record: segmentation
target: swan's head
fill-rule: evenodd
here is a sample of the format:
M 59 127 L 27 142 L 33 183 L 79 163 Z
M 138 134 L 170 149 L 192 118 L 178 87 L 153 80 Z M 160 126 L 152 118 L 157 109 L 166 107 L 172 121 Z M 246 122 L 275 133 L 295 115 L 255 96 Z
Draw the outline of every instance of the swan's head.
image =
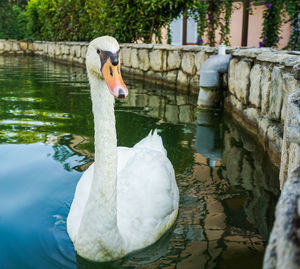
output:
M 90 42 L 87 52 L 86 57 L 86 64 L 88 72 L 92 75 L 96 75 L 98 77 L 104 78 L 109 89 L 112 95 L 118 98 L 125 98 L 128 94 L 128 90 L 124 83 L 121 75 L 120 66 L 120 59 L 119 54 L 120 48 L 118 43 L 115 38 L 108 36 L 103 36 L 95 39 Z

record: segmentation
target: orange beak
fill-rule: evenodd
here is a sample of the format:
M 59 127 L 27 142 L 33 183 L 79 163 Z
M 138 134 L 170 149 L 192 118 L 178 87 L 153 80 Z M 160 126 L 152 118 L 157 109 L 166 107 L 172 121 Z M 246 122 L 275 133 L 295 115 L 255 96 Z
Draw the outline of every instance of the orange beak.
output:
M 128 94 L 128 90 L 122 78 L 120 68 L 120 63 L 116 65 L 113 65 L 110 58 L 108 58 L 104 65 L 102 67 L 102 73 L 106 82 L 107 85 L 112 95 L 113 95 L 118 98 L 125 98 Z

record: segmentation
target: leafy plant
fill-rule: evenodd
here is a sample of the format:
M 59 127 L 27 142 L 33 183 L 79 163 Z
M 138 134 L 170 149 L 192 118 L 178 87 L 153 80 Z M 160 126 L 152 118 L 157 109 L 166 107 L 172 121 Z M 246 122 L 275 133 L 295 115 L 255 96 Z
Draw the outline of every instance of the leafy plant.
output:
M 292 22 L 291 23 L 292 29 L 290 39 L 287 48 L 289 48 L 295 50 L 300 50 L 300 3 L 299 1 L 291 0 L 286 0 L 285 6 L 285 10 L 286 10 L 289 16 L 289 20 L 286 21 Z
M 202 45 L 204 42 L 204 37 L 205 31 L 207 27 L 207 16 L 208 2 L 206 1 L 195 1 L 192 6 L 190 10 L 190 14 L 189 15 L 193 17 L 196 22 L 197 20 L 197 44 Z
M 280 29 L 282 22 L 283 11 L 282 6 L 282 0 L 267 0 L 265 4 L 266 8 L 263 14 L 264 21 L 261 36 L 262 41 L 259 42 L 260 47 L 269 47 L 276 46 L 278 42 L 280 39 Z
M 0 22 L 1 20 L 0 29 L 0 38 L 7 39 L 21 39 L 26 37 L 27 36 L 26 27 L 26 16 L 25 18 L 24 10 L 20 7 L 14 4 L 8 0 L 1 0 L 0 5 Z
M 220 43 L 222 43 L 226 45 L 230 45 L 229 36 L 230 38 L 230 23 L 232 12 L 232 0 L 224 0 L 223 3 L 222 8 L 222 12 L 224 15 L 224 19 L 220 21 L 221 26 L 220 29 L 220 34 L 221 38 Z

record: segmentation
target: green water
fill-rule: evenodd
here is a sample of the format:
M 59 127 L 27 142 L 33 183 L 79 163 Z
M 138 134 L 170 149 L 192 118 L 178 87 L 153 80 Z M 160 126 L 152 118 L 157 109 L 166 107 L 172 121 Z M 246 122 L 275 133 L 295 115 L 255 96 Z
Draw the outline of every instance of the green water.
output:
M 91 263 L 77 256 L 66 232 L 66 219 L 74 193 L 77 181 L 93 160 L 93 122 L 88 84 L 84 69 L 55 63 L 38 58 L 10 57 L 0 57 L 0 268 L 164 268 L 261 268 L 265 244 L 272 226 L 274 208 L 279 191 L 278 184 L 278 171 L 269 161 L 267 156 L 253 139 L 240 129 L 229 116 L 217 111 L 209 112 L 198 111 L 195 105 L 197 97 L 128 77 L 123 78 L 130 91 L 128 99 L 116 102 L 116 113 L 118 145 L 131 146 L 148 134 L 151 129 L 157 128 L 161 136 L 175 170 L 180 193 L 180 212 L 175 225 L 165 236 L 154 245 L 115 262 L 102 264 Z

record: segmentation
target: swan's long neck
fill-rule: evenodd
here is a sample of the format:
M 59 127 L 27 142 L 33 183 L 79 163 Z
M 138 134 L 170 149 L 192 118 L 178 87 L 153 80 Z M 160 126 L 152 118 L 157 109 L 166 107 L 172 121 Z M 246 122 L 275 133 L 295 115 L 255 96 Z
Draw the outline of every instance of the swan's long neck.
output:
M 91 87 L 91 93 L 93 108 L 95 131 L 95 157 L 94 174 L 88 199 L 78 233 L 77 241 L 77 248 L 82 244 L 91 246 L 86 254 L 93 259 L 99 260 L 99 255 L 101 255 L 101 260 L 112 259 L 116 258 L 120 255 L 124 254 L 123 245 L 123 241 L 120 235 L 117 225 L 117 145 L 114 110 L 114 98 L 110 93 L 105 82 L 89 73 L 89 79 Z

